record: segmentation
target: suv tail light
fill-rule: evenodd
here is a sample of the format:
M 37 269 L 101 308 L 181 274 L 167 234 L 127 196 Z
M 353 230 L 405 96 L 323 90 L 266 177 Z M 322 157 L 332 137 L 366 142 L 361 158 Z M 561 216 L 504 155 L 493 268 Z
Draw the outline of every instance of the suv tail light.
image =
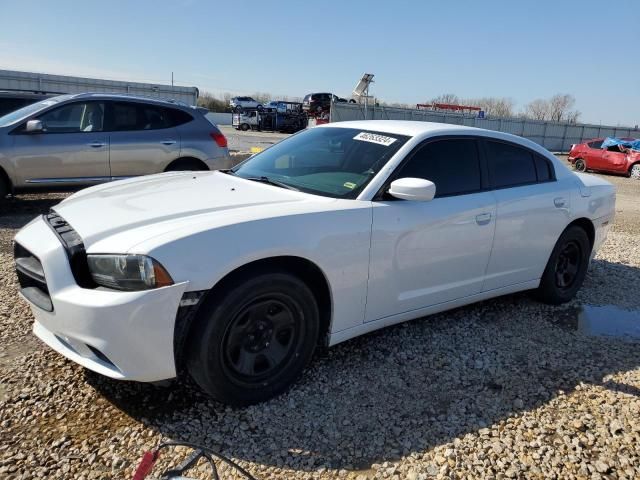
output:
M 226 148 L 228 144 L 227 141 L 226 137 L 220 132 L 210 132 L 210 137 L 215 141 L 218 146 L 222 148 Z

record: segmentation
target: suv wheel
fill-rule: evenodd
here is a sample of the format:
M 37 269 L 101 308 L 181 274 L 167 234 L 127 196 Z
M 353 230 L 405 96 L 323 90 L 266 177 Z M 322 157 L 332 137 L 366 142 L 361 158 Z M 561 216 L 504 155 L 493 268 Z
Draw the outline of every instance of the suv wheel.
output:
M 295 276 L 282 272 L 271 272 L 241 278 L 218 293 L 202 306 L 190 337 L 187 367 L 190 374 L 203 390 L 223 403 L 240 406 L 261 402 L 281 393 L 295 381 L 311 358 L 318 338 L 319 314 L 315 298 L 305 283 Z

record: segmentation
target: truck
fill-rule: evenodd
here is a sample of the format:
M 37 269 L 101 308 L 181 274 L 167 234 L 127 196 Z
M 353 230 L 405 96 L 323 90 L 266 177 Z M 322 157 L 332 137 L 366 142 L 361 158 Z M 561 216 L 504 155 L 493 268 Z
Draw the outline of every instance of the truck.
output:
M 294 133 L 307 127 L 308 122 L 308 118 L 306 114 L 302 109 L 302 104 L 297 102 L 273 101 L 259 108 L 246 109 L 241 113 L 234 113 L 232 119 L 232 126 L 239 130 L 245 131 L 250 129 L 260 131 L 264 130 L 269 131 L 277 131 Z

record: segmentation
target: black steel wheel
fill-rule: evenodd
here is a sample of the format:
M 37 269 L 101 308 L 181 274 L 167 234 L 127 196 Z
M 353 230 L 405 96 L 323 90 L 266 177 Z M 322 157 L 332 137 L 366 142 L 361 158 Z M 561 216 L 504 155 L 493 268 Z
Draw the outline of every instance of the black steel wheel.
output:
M 299 375 L 310 360 L 317 342 L 319 323 L 318 308 L 313 294 L 304 282 L 295 276 L 282 272 L 270 272 L 239 278 L 214 291 L 201 308 L 190 336 L 187 366 L 190 374 L 203 390 L 223 403 L 239 406 L 257 403 L 268 399 L 285 390 Z
M 582 256 L 579 243 L 575 241 L 569 241 L 564 245 L 557 258 L 555 268 L 556 286 L 561 289 L 570 289 L 576 279 L 579 269 Z
M 579 226 L 575 225 L 567 228 L 559 238 L 550 256 L 536 293 L 539 299 L 546 303 L 553 304 L 560 304 L 570 301 L 575 295 L 583 283 L 588 267 L 591 250 L 591 243 L 584 229 Z

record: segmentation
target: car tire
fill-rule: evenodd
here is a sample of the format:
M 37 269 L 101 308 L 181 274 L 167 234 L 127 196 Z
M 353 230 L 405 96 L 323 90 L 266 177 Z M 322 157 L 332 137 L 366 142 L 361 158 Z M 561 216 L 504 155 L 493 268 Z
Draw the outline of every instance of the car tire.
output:
M 250 126 L 248 124 L 244 123 L 240 125 L 240 129 L 243 131 L 246 131 L 250 129 Z
M 536 292 L 537 298 L 542 302 L 554 305 L 565 303 L 571 300 L 582 285 L 587 272 L 592 247 L 589 239 L 584 229 L 575 225 L 567 228 L 559 238 L 552 252 L 542 276 L 540 284 Z
M 629 170 L 629 177 L 636 180 L 640 180 L 640 163 L 635 163 L 637 164 L 632 165 L 630 169 Z
M 297 277 L 284 272 L 275 271 L 244 276 L 214 292 L 201 308 L 190 336 L 187 361 L 187 370 L 196 383 L 207 393 L 220 402 L 235 406 L 244 406 L 261 402 L 271 398 L 286 390 L 298 377 L 311 359 L 317 342 L 319 331 L 319 314 L 315 297 L 307 285 Z
M 584 172 L 587 170 L 586 163 L 583 159 L 579 158 L 574 162 L 574 169 L 579 172 Z

